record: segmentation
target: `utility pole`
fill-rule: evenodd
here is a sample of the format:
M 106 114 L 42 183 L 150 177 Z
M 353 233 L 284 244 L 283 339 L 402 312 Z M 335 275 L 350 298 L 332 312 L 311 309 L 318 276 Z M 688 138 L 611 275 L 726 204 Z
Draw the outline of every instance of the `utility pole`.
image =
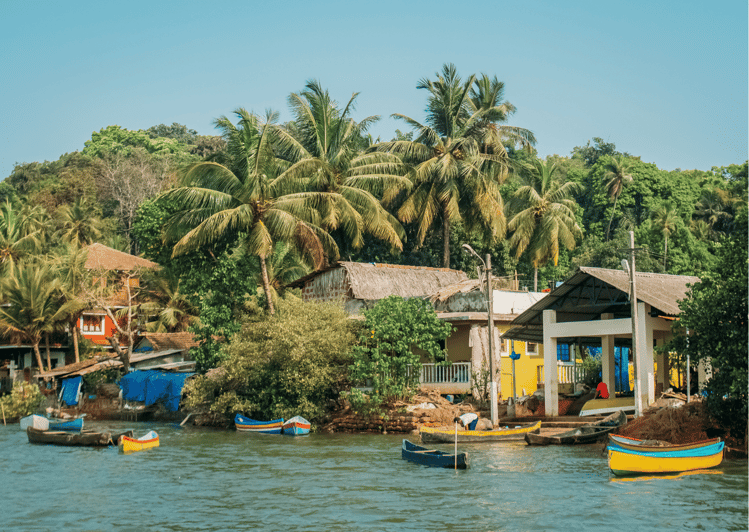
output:
M 494 334 L 493 311 L 493 296 L 491 266 L 491 256 L 487 253 L 485 266 L 486 268 L 487 294 L 488 324 L 488 343 L 490 379 L 490 405 L 491 419 L 493 427 L 498 426 L 497 403 L 497 386 L 495 381 L 494 362 Z
M 638 302 L 636 292 L 636 275 L 635 257 L 634 232 L 630 230 L 630 256 L 631 264 L 630 273 L 631 295 L 632 338 L 635 381 L 635 417 L 641 417 L 643 412 L 642 389 L 642 384 L 638 367 L 638 359 L 641 355 L 640 348 L 638 344 Z

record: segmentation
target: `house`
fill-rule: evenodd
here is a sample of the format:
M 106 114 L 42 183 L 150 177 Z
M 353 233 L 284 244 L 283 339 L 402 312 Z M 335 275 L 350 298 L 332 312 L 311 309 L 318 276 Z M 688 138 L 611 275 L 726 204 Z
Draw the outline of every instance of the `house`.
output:
M 193 333 L 187 332 L 177 333 L 144 333 L 140 341 L 134 350 L 130 360 L 131 367 L 138 370 L 157 369 L 176 371 L 194 371 L 195 363 L 189 355 L 189 349 L 198 346 L 198 342 L 194 338 Z
M 654 402 L 656 392 L 668 387 L 670 374 L 668 356 L 663 353 L 655 353 L 654 348 L 665 344 L 672 337 L 671 324 L 679 313 L 678 303 L 685 297 L 689 285 L 700 281 L 697 277 L 636 272 L 635 279 L 637 302 L 637 326 L 633 327 L 632 306 L 629 300 L 630 275 L 623 271 L 610 269 L 581 267 L 572 276 L 513 320 L 511 328 L 502 335 L 503 339 L 534 343 L 543 346 L 543 383 L 546 415 L 559 415 L 560 370 L 558 362 L 559 346 L 600 345 L 602 356 L 602 379 L 610 390 L 615 390 L 615 352 L 617 347 L 632 347 L 633 330 L 637 331 L 637 342 L 641 352 L 635 353 L 635 378 L 641 385 L 635 403 L 646 406 Z
M 115 273 L 115 282 L 120 283 L 121 289 L 115 292 L 107 302 L 114 309 L 126 308 L 129 302 L 127 288 L 138 289 L 140 282 L 140 272 L 145 269 L 158 268 L 158 264 L 143 258 L 138 257 L 95 243 L 87 247 L 88 256 L 85 265 L 86 269 L 96 272 Z M 79 329 L 82 336 L 104 349 L 112 349 L 107 339 L 116 333 L 116 326 L 103 308 L 94 308 L 84 312 L 79 319 Z M 94 282 L 101 283 L 106 283 L 106 277 L 102 275 Z
M 443 366 L 424 359 L 420 375 L 420 382 L 424 388 L 436 389 L 445 394 L 457 394 L 472 393 L 476 384 L 474 376 L 481 376 L 481 368 L 488 370 L 488 349 L 486 292 L 481 288 L 478 281 L 468 279 L 465 272 L 439 268 L 346 262 L 339 262 L 325 269 L 314 272 L 288 285 L 301 288 L 303 299 L 314 301 L 341 301 L 349 314 L 356 316 L 363 310 L 370 308 L 379 300 L 392 295 L 430 299 L 439 318 L 451 323 L 455 330 L 445 343 L 451 365 Z M 495 362 L 501 376 L 500 390 L 503 396 L 512 395 L 512 363 L 509 356 L 512 348 L 510 342 L 501 343 L 500 335 L 520 313 L 546 294 L 514 290 L 494 290 L 494 298 L 495 344 L 499 349 L 495 354 Z M 542 365 L 543 355 L 536 344 L 517 343 L 515 351 L 530 354 L 516 369 L 519 393 L 523 387 L 531 394 L 537 382 L 537 366 Z

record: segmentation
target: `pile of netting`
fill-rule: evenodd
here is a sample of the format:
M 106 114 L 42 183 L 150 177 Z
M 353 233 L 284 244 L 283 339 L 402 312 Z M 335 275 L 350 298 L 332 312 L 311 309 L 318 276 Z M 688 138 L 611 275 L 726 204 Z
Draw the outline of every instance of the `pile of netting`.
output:
M 625 436 L 645 440 L 660 440 L 675 444 L 692 443 L 714 437 L 721 430 L 710 417 L 703 402 L 692 402 L 679 407 L 669 407 L 646 410 L 641 417 L 627 423 L 618 433 Z

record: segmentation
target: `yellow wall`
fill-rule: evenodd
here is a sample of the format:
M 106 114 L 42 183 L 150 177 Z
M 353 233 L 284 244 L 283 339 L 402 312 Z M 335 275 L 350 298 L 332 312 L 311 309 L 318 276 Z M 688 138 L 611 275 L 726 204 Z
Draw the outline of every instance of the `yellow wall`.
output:
M 524 388 L 526 394 L 532 394 L 537 388 L 537 366 L 543 366 L 543 348 L 542 344 L 536 344 L 536 353 L 527 353 L 528 343 L 515 340 L 514 344 L 515 352 L 521 355 L 515 363 L 516 393 L 518 397 L 522 396 Z M 509 355 L 512 350 L 512 344 L 510 340 L 502 339 L 503 348 L 500 352 L 501 356 L 501 381 L 499 394 L 501 399 L 511 398 L 513 394 L 512 381 L 512 361 Z M 509 329 L 509 325 L 500 325 L 496 327 L 502 333 Z

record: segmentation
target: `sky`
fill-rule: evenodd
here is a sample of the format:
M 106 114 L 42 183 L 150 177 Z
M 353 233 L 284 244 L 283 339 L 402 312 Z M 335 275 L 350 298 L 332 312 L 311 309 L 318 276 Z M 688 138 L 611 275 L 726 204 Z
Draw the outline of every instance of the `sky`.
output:
M 280 112 L 281 121 L 291 120 L 287 99 L 290 93 L 302 91 L 307 80 L 319 80 L 341 107 L 357 92 L 354 120 L 381 115 L 369 133 L 389 141 L 396 130 L 409 131 L 408 125 L 389 116 L 396 112 L 424 122 L 427 91 L 416 89 L 419 79 L 434 79 L 445 63 L 453 63 L 462 77 L 484 73 L 505 82 L 504 98 L 518 109 L 506 123 L 534 131 L 539 156 L 566 155 L 597 137 L 664 170 L 708 169 L 747 161 L 748 16 L 746 0 L 547 1 L 543 0 L 450 2 L 430 1 L 222 1 L 31 1 L 0 0 L 0 106 L 0 181 L 12 173 L 15 163 L 54 161 L 64 154 L 82 149 L 92 133 L 113 124 L 133 130 L 177 122 L 206 135 L 217 134 L 212 122 L 240 107 L 263 115 L 267 108 Z

